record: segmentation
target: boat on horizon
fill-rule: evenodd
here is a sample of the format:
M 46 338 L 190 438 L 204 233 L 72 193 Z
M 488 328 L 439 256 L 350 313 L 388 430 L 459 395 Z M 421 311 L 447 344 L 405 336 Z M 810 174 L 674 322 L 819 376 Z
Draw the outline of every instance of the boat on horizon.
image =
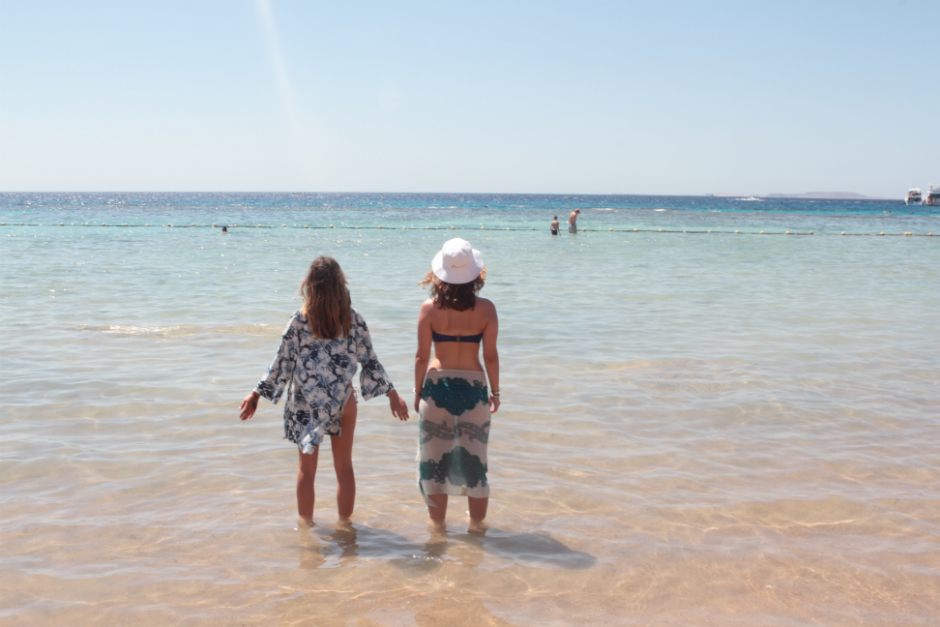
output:
M 914 204 L 918 204 L 922 202 L 922 194 L 920 188 L 910 188 L 905 199 L 905 204 L 908 205 Z
M 931 184 L 928 190 L 927 195 L 923 198 L 922 203 L 924 205 L 936 206 L 940 205 L 940 187 L 936 188 Z

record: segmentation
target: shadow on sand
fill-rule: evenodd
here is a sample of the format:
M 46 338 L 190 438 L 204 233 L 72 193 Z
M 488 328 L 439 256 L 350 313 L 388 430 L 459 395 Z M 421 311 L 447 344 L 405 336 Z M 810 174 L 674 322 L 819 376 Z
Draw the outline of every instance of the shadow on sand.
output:
M 354 525 L 344 527 L 304 529 L 299 530 L 299 567 L 304 569 L 321 568 L 341 568 L 360 558 L 385 560 L 402 569 L 434 570 L 450 560 L 470 566 L 476 566 L 487 556 L 532 566 L 581 570 L 589 568 L 597 562 L 595 557 L 582 551 L 574 550 L 547 534 L 539 533 L 519 533 L 490 529 L 484 533 L 461 533 L 433 532 L 425 544 L 417 544 L 394 532 Z M 447 554 L 456 552 L 460 554 L 452 557 Z

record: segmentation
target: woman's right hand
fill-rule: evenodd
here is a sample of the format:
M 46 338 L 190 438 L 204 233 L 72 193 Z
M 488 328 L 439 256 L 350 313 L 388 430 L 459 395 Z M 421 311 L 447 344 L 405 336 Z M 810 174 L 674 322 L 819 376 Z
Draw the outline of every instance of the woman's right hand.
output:
M 244 398 L 240 406 L 240 410 L 241 412 L 240 417 L 242 421 L 249 419 L 254 415 L 260 395 L 256 392 L 252 392 Z
M 416 413 L 420 413 L 419 407 L 420 403 L 421 397 L 419 393 L 415 393 L 414 408 Z

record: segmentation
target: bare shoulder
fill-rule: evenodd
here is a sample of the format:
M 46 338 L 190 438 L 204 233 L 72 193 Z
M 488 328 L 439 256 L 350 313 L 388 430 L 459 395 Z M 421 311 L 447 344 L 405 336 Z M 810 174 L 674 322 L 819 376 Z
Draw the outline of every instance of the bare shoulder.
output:
M 423 302 L 419 310 L 419 319 L 425 319 L 432 315 L 435 308 L 433 299 L 428 299 Z
M 488 317 L 496 317 L 496 308 L 494 303 L 488 299 L 479 297 L 476 298 L 476 307 L 481 314 Z

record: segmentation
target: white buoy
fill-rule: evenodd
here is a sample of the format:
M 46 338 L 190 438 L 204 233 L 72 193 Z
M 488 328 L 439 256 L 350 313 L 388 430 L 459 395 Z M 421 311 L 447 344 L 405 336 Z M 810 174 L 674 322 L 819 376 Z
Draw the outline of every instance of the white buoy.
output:
M 761 232 L 760 230 L 760 234 L 764 234 L 764 233 L 763 229 Z
M 881 231 L 880 236 L 884 236 L 885 234 L 886 233 L 882 232 Z
M 407 230 L 407 226 L 403 226 L 402 228 L 403 230 Z
M 103 228 L 104 226 L 108 226 L 104 223 L 102 223 Z
M 453 230 L 456 228 L 453 226 L 451 226 L 450 229 Z
M 431 228 L 428 226 L 426 226 L 426 230 L 428 230 Z
M 738 234 L 741 232 L 738 230 L 736 230 L 735 233 Z
M 172 227 L 174 225 L 170 224 L 167 224 L 168 227 Z
M 262 225 L 260 224 L 258 224 L 256 228 L 262 228 Z
M 330 227 L 331 229 L 334 228 L 334 225 L 330 224 L 332 225 L 329 225 L 329 229 Z
M 687 230 L 684 230 L 683 233 L 687 233 Z
M 282 228 L 286 228 L 286 224 L 282 224 Z
M 712 230 L 710 229 L 709 228 L 708 233 L 712 233 Z
M 485 226 L 481 226 L 481 230 L 485 230 Z
M 790 235 L 791 234 L 790 231 L 786 231 L 786 235 Z
M 613 229 L 614 228 L 609 228 L 609 232 L 610 230 L 612 233 Z
M 212 223 L 212 227 L 216 227 L 217 225 L 216 223 Z
M 505 229 L 508 231 L 512 230 L 508 227 Z
M 842 231 L 844 232 L 841 232 L 841 236 L 842 234 L 843 236 L 846 235 L 846 232 Z
M 60 226 L 64 226 L 64 223 L 61 223 Z
M 810 231 L 809 234 L 809 235 L 813 235 L 814 233 L 814 231 Z
M 380 224 L 378 227 L 378 229 L 382 229 L 383 228 Z
M 663 230 L 661 227 L 659 230 L 660 233 L 664 231 Z
M 309 228 L 309 227 L 308 225 L 304 225 L 303 228 Z
M 361 227 L 357 226 L 354 228 L 358 230 L 358 229 Z

